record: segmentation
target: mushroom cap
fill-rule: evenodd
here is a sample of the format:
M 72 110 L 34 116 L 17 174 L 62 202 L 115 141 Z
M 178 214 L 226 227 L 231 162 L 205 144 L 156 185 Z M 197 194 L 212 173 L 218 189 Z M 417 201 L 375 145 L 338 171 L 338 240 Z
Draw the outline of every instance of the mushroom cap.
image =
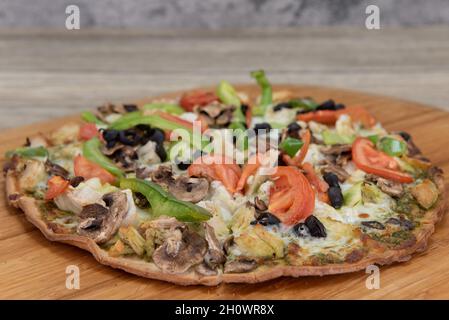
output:
M 205 240 L 196 233 L 191 231 L 186 228 L 182 232 L 182 236 L 180 240 L 175 230 L 159 248 L 155 250 L 152 257 L 154 262 L 164 273 L 175 274 L 184 273 L 192 266 L 202 262 L 207 250 L 207 244 Z M 177 250 L 173 250 L 173 246 L 177 248 Z M 181 229 L 174 229 L 179 231 Z
M 205 238 L 208 244 L 208 250 L 205 256 L 204 261 L 207 266 L 212 269 L 215 269 L 226 261 L 226 257 L 220 243 L 217 238 L 214 230 L 211 226 L 204 222 L 205 234 Z
M 106 207 L 99 204 L 93 204 L 85 206 L 80 214 L 81 221 L 80 222 L 77 229 L 78 234 L 91 238 L 97 243 L 105 243 L 117 232 L 128 210 L 128 204 L 126 194 L 118 190 L 117 192 L 109 193 L 103 196 L 103 200 L 106 204 Z
M 168 190 L 172 194 L 178 199 L 195 203 L 200 201 L 207 196 L 209 189 L 209 183 L 207 179 L 203 178 L 190 178 L 186 176 L 179 176 L 173 183 L 169 184 Z

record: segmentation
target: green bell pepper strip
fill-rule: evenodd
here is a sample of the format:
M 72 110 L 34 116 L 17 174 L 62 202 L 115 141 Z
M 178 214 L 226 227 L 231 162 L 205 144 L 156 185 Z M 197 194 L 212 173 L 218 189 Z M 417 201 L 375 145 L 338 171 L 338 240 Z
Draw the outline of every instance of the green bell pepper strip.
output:
M 120 168 L 116 166 L 113 162 L 102 153 L 100 149 L 101 145 L 100 140 L 96 137 L 84 142 L 83 149 L 83 156 L 88 159 L 88 160 L 97 164 L 115 176 L 119 178 L 124 177 L 124 174 Z
M 404 155 L 407 151 L 407 145 L 405 142 L 395 139 L 391 137 L 384 137 L 379 141 L 378 146 L 380 150 L 391 156 L 396 156 L 396 157 Z
M 379 140 L 379 135 L 371 135 L 366 137 L 368 138 L 368 139 L 375 144 L 377 144 L 377 143 Z
M 271 85 L 266 77 L 264 70 L 257 70 L 259 71 L 255 71 L 251 72 L 251 77 L 252 77 L 256 80 L 262 91 L 261 93 L 261 97 L 259 105 L 255 106 L 253 109 L 253 115 L 258 116 L 263 116 L 265 113 L 267 107 L 272 104 L 272 89 Z
M 90 123 L 92 123 L 100 125 L 104 125 L 105 123 L 96 117 L 92 112 L 88 111 L 85 111 L 81 113 L 81 116 L 84 121 Z
M 297 99 L 293 99 L 288 102 L 293 108 L 299 108 L 305 111 L 311 111 L 316 109 L 319 105 L 319 104 L 315 102 L 315 101 L 309 98 L 299 98 Z
M 147 125 L 165 130 L 185 129 L 189 131 L 193 131 L 191 129 L 186 127 L 179 124 L 163 118 L 157 115 L 145 115 L 140 114 L 137 116 L 133 115 L 124 119 L 122 118 L 127 116 L 126 115 L 111 124 L 109 128 L 117 130 L 125 130 L 134 127 L 138 125 Z
M 323 141 L 326 145 L 343 144 L 352 144 L 356 137 L 353 135 L 340 135 L 336 132 L 328 130 L 325 130 L 321 133 Z
M 27 158 L 38 157 L 46 157 L 49 155 L 48 151 L 45 147 L 41 146 L 37 147 L 24 147 L 13 150 L 6 152 L 5 157 L 10 158 L 16 155 Z
M 189 222 L 200 222 L 209 220 L 212 216 L 207 210 L 192 203 L 179 200 L 169 193 L 164 190 L 158 185 L 150 181 L 133 178 L 128 179 L 120 179 L 120 189 L 129 189 L 144 195 L 151 205 L 152 211 L 156 216 L 165 215 L 173 217 L 180 221 Z
M 228 81 L 222 80 L 217 88 L 216 93 L 219 98 L 221 102 L 225 103 L 225 104 L 234 106 L 235 108 L 232 119 L 231 124 L 229 127 L 231 129 L 245 128 L 245 124 L 246 120 L 245 114 L 243 114 L 241 107 L 241 101 L 237 94 L 235 89 Z
M 130 128 L 134 125 L 131 124 L 136 121 L 137 121 L 143 117 L 143 113 L 140 111 L 136 111 L 125 114 L 115 121 L 111 123 L 109 127 L 110 129 L 123 130 Z
M 145 104 L 143 107 L 144 110 L 159 110 L 172 114 L 176 115 L 180 115 L 186 111 L 180 106 L 176 104 L 168 103 L 151 103 L 149 104 Z
M 136 115 L 132 113 L 125 115 L 110 125 L 109 129 L 121 130 L 125 130 L 134 127 L 138 125 L 147 125 L 164 130 L 172 131 L 177 129 L 181 129 L 186 130 L 189 134 L 190 144 L 194 145 L 194 135 L 192 129 L 175 122 L 168 120 L 157 115 L 157 114 L 144 116 L 138 111 Z M 200 135 L 200 146 L 194 146 L 197 148 L 204 148 L 209 142 L 202 140 Z
M 290 156 L 290 157 L 294 157 L 298 151 L 304 144 L 304 142 L 298 139 L 290 137 L 288 137 L 282 141 L 279 146 L 279 148 Z
M 228 81 L 222 80 L 218 86 L 216 92 L 217 95 L 221 102 L 225 104 L 234 106 L 239 109 L 241 105 L 241 101 L 237 94 L 236 90 L 235 89 Z

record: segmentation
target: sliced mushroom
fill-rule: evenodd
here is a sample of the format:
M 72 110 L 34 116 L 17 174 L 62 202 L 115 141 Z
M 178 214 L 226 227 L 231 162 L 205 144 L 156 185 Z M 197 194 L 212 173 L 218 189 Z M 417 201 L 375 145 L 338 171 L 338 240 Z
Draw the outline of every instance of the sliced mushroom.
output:
M 337 144 L 331 146 L 321 147 L 320 151 L 324 154 L 327 155 L 336 155 L 334 156 L 340 155 L 340 154 L 349 152 L 352 150 L 352 146 L 348 144 Z
M 168 185 L 174 182 L 173 174 L 171 166 L 167 166 L 163 165 L 164 166 L 159 166 L 157 170 L 153 171 L 150 176 L 152 181 L 158 184 L 163 186 L 168 187 Z
M 207 242 L 196 233 L 191 231 L 186 228 L 181 231 L 179 228 L 174 230 L 171 234 L 159 248 L 155 250 L 152 257 L 154 262 L 164 273 L 177 274 L 186 272 L 189 268 L 202 262 L 207 250 Z
M 213 102 L 208 105 L 197 109 L 197 111 L 211 128 L 217 128 L 226 127 L 231 122 L 233 114 L 234 108 L 233 106 L 225 105 L 218 102 Z
M 225 265 L 224 269 L 224 273 L 242 273 L 249 272 L 257 268 L 258 265 L 256 261 L 252 259 L 242 257 L 232 261 L 228 261 Z
M 204 222 L 205 234 L 205 238 L 207 242 L 208 246 L 208 250 L 205 256 L 204 261 L 208 267 L 214 270 L 219 266 L 223 264 L 226 260 L 225 255 L 217 238 L 214 229 L 208 224 Z
M 190 178 L 186 176 L 180 176 L 173 182 L 169 184 L 168 188 L 169 192 L 175 196 L 178 199 L 195 203 L 200 201 L 207 196 L 209 189 L 209 183 L 207 179 L 203 178 Z
M 107 206 L 103 206 L 99 204 L 93 204 L 85 206 L 79 215 L 81 220 L 77 228 L 77 233 L 92 239 L 97 243 L 105 243 L 117 232 L 127 212 L 128 208 L 127 197 L 123 192 L 118 191 L 104 195 L 103 200 Z
M 203 276 L 214 276 L 218 274 L 218 271 L 214 269 L 212 269 L 204 263 L 201 263 L 195 267 L 195 271 L 199 274 Z
M 400 183 L 385 179 L 372 174 L 368 174 L 365 176 L 365 180 L 371 182 L 375 183 L 383 192 L 391 196 L 395 197 L 399 197 L 403 194 L 404 190 L 403 185 Z
M 348 172 L 340 166 L 336 164 L 335 164 L 329 160 L 325 160 L 320 163 L 322 165 L 321 170 L 323 174 L 328 173 L 334 173 L 338 178 L 339 182 L 344 182 L 350 176 Z
M 207 196 L 209 189 L 209 183 L 207 179 L 203 178 L 190 178 L 184 175 L 180 176 L 175 179 L 173 176 L 172 168 L 167 166 L 159 166 L 159 168 L 151 174 L 152 181 L 153 181 L 162 186 L 168 188 L 168 191 L 172 194 L 178 199 L 195 203 L 200 201 Z
M 116 105 L 111 103 L 107 103 L 103 105 L 98 107 L 97 108 L 96 116 L 103 121 L 107 121 L 106 118 L 108 116 L 115 113 L 118 114 L 122 114 L 126 112 L 125 108 L 121 105 Z
M 59 176 L 65 179 L 68 179 L 70 174 L 69 173 L 66 169 L 61 166 L 54 163 L 47 159 L 47 160 L 45 163 L 45 168 L 46 170 L 50 175 Z

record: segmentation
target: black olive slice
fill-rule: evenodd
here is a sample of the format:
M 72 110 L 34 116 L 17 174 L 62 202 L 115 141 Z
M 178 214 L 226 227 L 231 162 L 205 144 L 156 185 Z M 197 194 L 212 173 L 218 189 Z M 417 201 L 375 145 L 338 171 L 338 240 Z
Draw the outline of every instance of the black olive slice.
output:
M 342 207 L 344 199 L 343 200 L 343 196 L 340 187 L 331 186 L 328 190 L 328 194 L 332 207 L 338 209 Z
M 311 215 L 305 220 L 305 224 L 307 227 L 312 237 L 318 237 L 323 238 L 327 236 L 326 229 L 322 223 L 315 216 Z

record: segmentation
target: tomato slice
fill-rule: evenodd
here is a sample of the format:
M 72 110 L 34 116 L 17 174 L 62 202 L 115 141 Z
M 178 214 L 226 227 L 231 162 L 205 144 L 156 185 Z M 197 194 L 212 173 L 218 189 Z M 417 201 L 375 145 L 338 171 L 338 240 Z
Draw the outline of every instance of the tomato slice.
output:
M 307 162 L 302 165 L 302 169 L 305 171 L 305 175 L 308 180 L 312 186 L 317 190 L 315 191 L 322 193 L 326 193 L 329 188 L 329 185 L 322 179 L 317 175 L 313 167 L 310 163 Z
M 74 161 L 74 171 L 76 176 L 81 176 L 87 180 L 94 178 L 98 178 L 104 183 L 114 183 L 116 178 L 110 173 L 106 170 L 97 164 L 88 160 L 84 157 L 78 154 Z
M 352 149 L 352 157 L 355 164 L 358 168 L 364 171 L 381 177 L 387 179 L 402 183 L 409 183 L 413 182 L 413 177 L 406 173 L 399 171 L 397 164 L 393 165 L 394 159 L 382 152 L 375 149 L 373 142 L 366 138 L 359 137 L 353 142 Z
M 276 168 L 276 172 L 272 177 L 274 179 L 274 185 L 271 189 L 268 210 L 281 220 L 281 222 L 287 225 L 294 225 L 299 222 L 302 221 L 312 214 L 315 204 L 315 194 L 310 184 L 305 176 L 296 168 L 288 166 L 281 166 Z
M 306 122 L 313 121 L 324 124 L 329 125 L 335 124 L 337 120 L 339 115 L 336 111 L 332 110 L 319 110 L 317 111 L 313 111 L 301 114 L 300 113 L 297 117 L 298 120 Z
M 237 185 L 236 191 L 241 191 L 244 189 L 247 180 L 252 174 L 253 176 L 261 165 L 258 154 L 256 154 L 250 159 L 243 169 L 243 170 Z
M 290 166 L 300 166 L 307 154 L 311 141 L 311 134 L 309 130 L 308 130 L 301 132 L 301 139 L 304 143 L 299 152 L 294 158 L 292 158 L 288 155 L 283 153 L 282 157 L 285 163 L 286 163 Z
M 373 127 L 376 123 L 376 119 L 374 117 L 368 110 L 363 107 L 359 106 L 353 106 L 351 107 L 347 107 L 343 109 L 337 111 L 338 114 L 337 119 L 340 114 L 345 114 L 349 115 L 352 121 L 355 122 L 360 122 L 365 128 L 369 128 Z
M 185 110 L 190 112 L 193 111 L 194 107 L 197 106 L 204 106 L 212 102 L 217 101 L 218 101 L 218 98 L 214 92 L 204 91 L 192 91 L 186 93 L 181 97 L 180 104 Z
M 207 155 L 197 159 L 189 166 L 188 171 L 189 176 L 199 176 L 209 178 L 213 180 L 217 180 L 222 182 L 225 187 L 229 192 L 234 193 L 237 191 L 237 187 L 241 174 L 242 174 L 241 169 L 239 166 L 223 156 L 219 155 Z
M 376 119 L 372 116 L 370 112 L 363 107 L 357 106 L 353 106 L 338 110 L 321 110 L 309 112 L 303 114 L 299 114 L 296 119 L 307 122 L 312 121 L 328 125 L 334 125 L 338 119 L 341 114 L 346 114 L 350 117 L 353 122 L 358 122 L 362 123 L 364 127 L 369 128 L 373 127 L 376 123 Z
M 85 141 L 89 140 L 92 138 L 97 136 L 98 137 L 100 136 L 99 132 L 95 124 L 93 123 L 85 123 L 80 127 L 79 134 L 79 139 Z
M 53 199 L 61 194 L 69 187 L 70 183 L 70 182 L 59 176 L 54 176 L 48 180 L 48 188 L 45 195 L 45 200 L 49 200 Z

